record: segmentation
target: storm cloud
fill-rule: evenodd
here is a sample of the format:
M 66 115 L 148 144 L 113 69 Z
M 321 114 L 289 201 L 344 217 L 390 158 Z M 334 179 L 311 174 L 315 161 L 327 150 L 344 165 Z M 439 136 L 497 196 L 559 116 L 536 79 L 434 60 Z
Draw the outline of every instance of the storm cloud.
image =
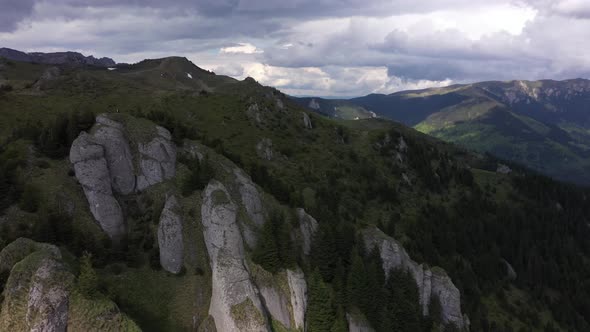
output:
M 390 0 L 188 0 L 169 1 L 139 0 L 0 0 L 0 47 L 9 47 L 25 51 L 53 51 L 72 50 L 97 56 L 109 56 L 120 62 L 135 62 L 143 59 L 173 55 L 185 56 L 201 67 L 238 78 L 251 76 L 263 83 L 296 95 L 352 96 L 375 92 L 389 93 L 399 90 L 487 80 L 494 80 L 590 77 L 590 45 L 586 42 L 590 36 L 590 2 L 583 0 L 434 0 L 430 1 Z

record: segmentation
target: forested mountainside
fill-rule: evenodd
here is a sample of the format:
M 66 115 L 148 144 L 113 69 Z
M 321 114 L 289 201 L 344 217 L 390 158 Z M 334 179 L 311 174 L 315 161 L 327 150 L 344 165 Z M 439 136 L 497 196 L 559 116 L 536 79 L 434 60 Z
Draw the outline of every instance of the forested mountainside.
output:
M 171 57 L 115 68 L 56 66 L 0 60 L 0 277 L 0 330 L 211 331 L 588 331 L 590 327 L 590 237 L 588 190 L 550 180 L 519 167 L 448 144 L 383 118 L 341 122 L 308 112 L 278 90 L 259 85 L 251 78 L 239 81 L 202 70 L 183 58 Z
M 590 81 L 582 79 L 560 81 L 543 80 L 535 81 L 486 82 L 396 93 L 389 95 L 374 94 L 348 100 L 325 100 L 316 98 L 296 99 L 303 105 L 329 116 L 351 119 L 371 117 L 372 112 L 379 116 L 395 120 L 435 137 L 521 164 L 547 175 L 566 181 L 586 185 L 590 184 L 590 135 Z

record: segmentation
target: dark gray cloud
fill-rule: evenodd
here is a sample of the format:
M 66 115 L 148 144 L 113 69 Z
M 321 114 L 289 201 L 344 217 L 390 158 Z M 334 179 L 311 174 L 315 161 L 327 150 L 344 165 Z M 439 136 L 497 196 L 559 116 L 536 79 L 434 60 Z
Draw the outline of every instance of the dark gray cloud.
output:
M 590 36 L 590 0 L 424 0 L 179 0 L 173 1 L 151 0 L 0 0 L 0 45 L 28 51 L 74 50 L 98 56 L 110 56 L 119 61 L 132 62 L 148 57 L 175 55 L 187 56 L 197 64 L 221 73 L 241 77 L 251 75 L 263 83 L 304 94 L 329 94 L 356 95 L 375 91 L 389 92 L 395 89 L 427 87 L 433 85 L 494 79 L 524 79 L 590 77 L 590 45 L 586 42 Z
M 0 31 L 11 31 L 15 29 L 17 24 L 25 18 L 29 16 L 32 12 L 34 0 L 3 0 L 0 4 Z

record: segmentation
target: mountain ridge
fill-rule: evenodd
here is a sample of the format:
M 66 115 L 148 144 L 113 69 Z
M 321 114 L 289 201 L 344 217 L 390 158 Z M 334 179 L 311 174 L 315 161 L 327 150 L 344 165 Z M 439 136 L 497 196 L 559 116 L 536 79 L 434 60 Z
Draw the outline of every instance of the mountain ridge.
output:
M 112 59 L 107 57 L 97 58 L 91 55 L 89 56 L 85 56 L 80 53 L 71 51 L 59 52 L 30 52 L 28 53 L 8 48 L 0 48 L 0 56 L 11 60 L 34 63 L 58 65 L 88 65 L 102 67 L 111 67 L 116 65 L 116 62 Z

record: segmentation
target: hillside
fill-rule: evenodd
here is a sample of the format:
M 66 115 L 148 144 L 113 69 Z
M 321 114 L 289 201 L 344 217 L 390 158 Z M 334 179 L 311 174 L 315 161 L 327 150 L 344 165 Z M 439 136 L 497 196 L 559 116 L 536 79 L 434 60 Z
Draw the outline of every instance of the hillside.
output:
M 389 95 L 375 94 L 343 101 L 332 101 L 332 103 L 346 103 L 354 107 L 373 112 L 379 116 L 395 120 L 441 139 L 518 163 L 561 180 L 586 185 L 590 184 L 590 137 L 588 133 L 590 129 L 590 81 L 578 79 L 562 81 L 529 81 L 487 82 L 421 90 L 400 92 Z
M 590 327 L 590 244 L 588 190 L 559 183 L 487 156 L 476 154 L 395 123 L 380 118 L 351 121 L 330 119 L 307 111 L 278 90 L 262 86 L 250 78 L 240 81 L 200 69 L 185 58 L 172 57 L 119 66 L 114 70 L 96 67 L 69 67 L 1 60 L 0 71 L 5 88 L 0 93 L 0 330 L 15 331 L 43 330 L 168 331 L 357 331 L 368 326 L 377 331 L 587 331 Z

